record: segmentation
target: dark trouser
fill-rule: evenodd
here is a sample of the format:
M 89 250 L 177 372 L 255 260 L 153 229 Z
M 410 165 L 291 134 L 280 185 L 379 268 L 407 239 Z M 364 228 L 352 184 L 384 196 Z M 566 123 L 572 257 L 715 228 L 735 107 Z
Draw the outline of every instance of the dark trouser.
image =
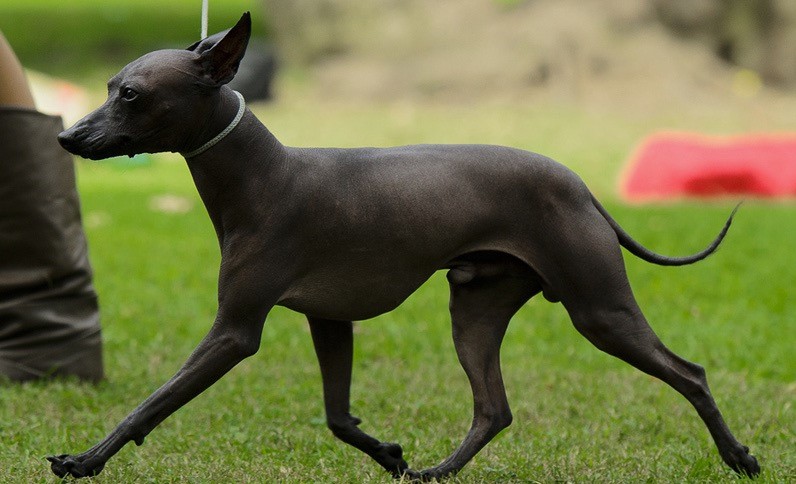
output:
M 0 108 L 0 378 L 7 377 L 13 380 L 26 380 L 59 375 L 70 375 L 95 382 L 103 378 L 102 349 L 97 298 L 93 286 L 75 181 L 74 158 L 59 146 L 56 136 L 62 129 L 62 120 L 31 110 Z

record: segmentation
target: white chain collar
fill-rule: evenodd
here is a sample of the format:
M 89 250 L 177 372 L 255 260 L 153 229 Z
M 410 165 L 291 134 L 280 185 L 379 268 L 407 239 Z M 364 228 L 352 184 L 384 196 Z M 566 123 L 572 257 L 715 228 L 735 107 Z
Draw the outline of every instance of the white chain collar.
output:
M 239 101 L 239 106 L 238 111 L 235 117 L 227 127 L 216 136 L 197 149 L 185 154 L 184 152 L 183 157 L 187 159 L 200 155 L 215 145 L 228 135 L 240 122 L 245 112 L 246 106 L 244 98 L 239 92 L 233 91 Z

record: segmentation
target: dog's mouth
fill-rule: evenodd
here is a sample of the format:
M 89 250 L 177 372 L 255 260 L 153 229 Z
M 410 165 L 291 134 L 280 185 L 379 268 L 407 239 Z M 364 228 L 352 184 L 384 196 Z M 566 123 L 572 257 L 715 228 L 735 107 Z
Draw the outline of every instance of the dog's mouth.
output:
M 137 154 L 132 148 L 131 143 L 131 137 L 122 135 L 109 135 L 105 133 L 88 132 L 73 128 L 63 132 L 58 135 L 58 140 L 62 147 L 72 154 L 88 159 L 97 161 L 113 157 L 126 155 L 131 157 Z

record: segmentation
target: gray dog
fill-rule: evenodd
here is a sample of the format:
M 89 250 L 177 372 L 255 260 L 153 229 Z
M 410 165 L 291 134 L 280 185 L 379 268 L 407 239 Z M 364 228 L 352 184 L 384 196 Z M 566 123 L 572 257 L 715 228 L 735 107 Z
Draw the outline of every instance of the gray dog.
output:
M 186 50 L 155 51 L 131 63 L 109 81 L 107 102 L 58 137 L 71 153 L 93 159 L 147 152 L 180 152 L 184 157 L 215 228 L 222 252 L 217 316 L 209 332 L 177 374 L 142 403 L 103 440 L 82 454 L 48 457 L 55 475 L 93 476 L 130 440 L 140 445 L 153 428 L 259 348 L 264 321 L 275 304 L 307 315 L 322 375 L 327 424 L 336 437 L 368 454 L 393 476 L 427 480 L 455 474 L 512 419 L 501 376 L 498 351 L 511 316 L 530 298 L 541 292 L 547 300 L 563 303 L 578 331 L 600 349 L 669 384 L 691 402 L 709 430 L 725 463 L 738 473 L 755 476 L 760 470 L 756 460 L 728 429 L 710 393 L 703 368 L 674 355 L 654 334 L 635 301 L 625 272 L 620 245 L 646 261 L 663 265 L 684 265 L 703 259 L 716 249 L 730 226 L 732 215 L 708 249 L 687 258 L 657 256 L 637 243 L 613 220 L 576 175 L 562 165 L 540 155 L 506 147 L 475 145 L 427 145 L 380 149 L 303 149 L 283 146 L 246 108 L 241 96 L 225 86 L 234 76 L 249 39 L 251 22 L 248 12 L 230 31 L 209 37 Z M 448 269 L 454 346 L 472 387 L 475 408 L 472 426 L 461 445 L 438 466 L 420 472 L 409 468 L 398 444 L 381 442 L 358 428 L 360 420 L 350 414 L 349 399 L 352 362 L 352 321 L 371 318 L 394 309 L 437 270 Z

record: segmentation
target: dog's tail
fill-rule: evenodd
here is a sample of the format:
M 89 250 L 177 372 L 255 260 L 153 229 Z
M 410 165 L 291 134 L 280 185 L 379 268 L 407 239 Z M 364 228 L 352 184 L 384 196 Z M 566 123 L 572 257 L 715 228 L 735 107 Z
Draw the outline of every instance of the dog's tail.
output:
M 736 205 L 720 232 L 712 242 L 703 250 L 693 255 L 682 257 L 671 257 L 658 254 L 648 249 L 635 240 L 616 222 L 599 202 L 592 196 L 593 204 L 611 226 L 618 237 L 620 244 L 634 255 L 648 262 L 664 266 L 679 266 L 691 264 L 704 259 L 716 251 L 730 228 L 732 221 L 741 204 Z

